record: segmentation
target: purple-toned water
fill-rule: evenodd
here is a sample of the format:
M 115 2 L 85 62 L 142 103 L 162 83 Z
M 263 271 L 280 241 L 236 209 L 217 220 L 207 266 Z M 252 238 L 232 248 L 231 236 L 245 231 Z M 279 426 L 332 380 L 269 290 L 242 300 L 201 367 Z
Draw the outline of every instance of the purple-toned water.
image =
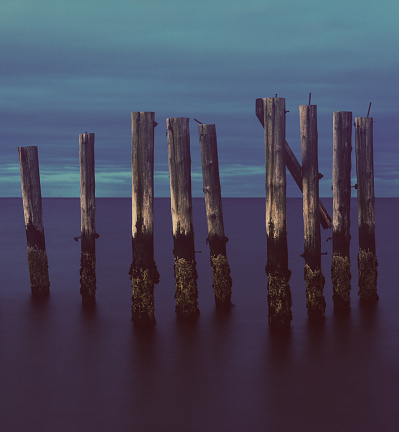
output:
M 214 305 L 203 199 L 194 199 L 194 225 L 197 260 L 200 317 L 197 323 L 188 325 L 176 321 L 175 312 L 171 220 L 169 199 L 155 199 L 155 256 L 161 279 L 155 293 L 157 326 L 152 332 L 138 331 L 131 322 L 131 287 L 128 273 L 131 261 L 130 199 L 97 199 L 96 227 L 100 237 L 97 242 L 97 308 L 92 314 L 82 310 L 79 289 L 80 245 L 72 239 L 80 234 L 80 207 L 78 199 L 43 199 L 44 222 L 51 282 L 51 298 L 45 303 L 36 303 L 31 300 L 26 251 L 26 242 L 21 199 L 0 199 L 1 260 L 0 285 L 0 430 L 5 432 L 136 431 L 210 432 L 217 431 L 399 431 L 399 299 L 398 274 L 399 264 L 397 215 L 399 211 L 399 199 L 376 199 L 376 208 L 379 305 L 371 309 L 360 308 L 357 294 L 357 202 L 352 199 L 352 311 L 348 318 L 336 317 L 333 312 L 330 271 L 331 261 L 331 230 L 322 232 L 323 272 L 326 278 L 325 293 L 327 304 L 325 325 L 317 328 L 308 325 L 303 274 L 303 225 L 301 199 L 288 199 L 288 240 L 293 308 L 292 333 L 287 337 L 270 334 L 267 322 L 265 207 L 265 199 L 223 199 L 229 263 L 232 271 L 234 309 L 228 314 L 216 313 Z M 324 199 L 323 203 L 331 214 L 332 201 Z

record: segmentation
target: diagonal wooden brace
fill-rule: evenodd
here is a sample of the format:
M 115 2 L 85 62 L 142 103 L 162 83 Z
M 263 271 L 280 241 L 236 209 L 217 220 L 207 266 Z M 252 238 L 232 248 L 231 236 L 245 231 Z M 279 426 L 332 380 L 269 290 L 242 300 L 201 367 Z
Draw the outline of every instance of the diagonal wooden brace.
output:
M 302 193 L 302 170 L 301 166 L 295 156 L 286 140 L 285 145 L 285 152 L 286 166 L 294 179 Z M 325 229 L 332 227 L 331 222 L 332 220 L 325 208 L 319 199 L 320 225 Z M 258 119 L 264 128 L 264 104 L 262 98 L 258 98 L 256 101 L 256 115 Z

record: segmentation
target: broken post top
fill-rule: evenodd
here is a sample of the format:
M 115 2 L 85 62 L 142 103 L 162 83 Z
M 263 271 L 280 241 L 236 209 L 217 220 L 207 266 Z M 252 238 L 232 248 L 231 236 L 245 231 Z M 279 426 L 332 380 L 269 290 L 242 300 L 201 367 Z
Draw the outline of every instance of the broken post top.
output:
M 192 219 L 191 170 L 190 142 L 189 127 L 189 118 L 167 118 L 167 131 L 168 153 L 170 180 L 171 202 L 171 207 L 173 230 L 174 235 L 182 234 L 187 235 L 193 233 Z

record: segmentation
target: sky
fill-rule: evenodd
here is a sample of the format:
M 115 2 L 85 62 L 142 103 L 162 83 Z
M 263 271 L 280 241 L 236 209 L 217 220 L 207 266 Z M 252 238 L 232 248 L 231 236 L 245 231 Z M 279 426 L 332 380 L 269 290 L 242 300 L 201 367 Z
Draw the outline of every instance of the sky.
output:
M 320 196 L 332 197 L 332 120 L 334 111 L 351 111 L 354 117 L 365 117 L 372 101 L 370 115 L 374 120 L 374 168 L 376 197 L 399 197 L 399 103 L 399 30 L 399 3 L 395 0 L 338 0 L 331 2 L 316 0 L 200 0 L 118 0 L 106 1 L 84 0 L 0 0 L 0 197 L 22 196 L 17 146 L 38 146 L 43 197 L 78 197 L 80 193 L 78 149 L 79 133 L 95 132 L 96 192 L 97 197 L 131 197 L 131 111 L 154 111 L 158 125 L 155 129 L 155 197 L 170 197 L 166 131 L 166 117 L 190 117 L 190 137 L 192 168 L 192 192 L 194 197 L 203 197 L 198 127 L 194 119 L 216 125 L 222 193 L 224 197 L 265 197 L 264 132 L 255 114 L 255 99 L 277 95 L 286 99 L 286 139 L 300 162 L 299 105 L 308 104 L 309 92 L 318 111 L 319 171 L 325 176 L 320 182 Z M 287 174 L 287 197 L 300 196 L 299 189 Z M 352 179 L 356 184 L 354 132 L 353 130 Z

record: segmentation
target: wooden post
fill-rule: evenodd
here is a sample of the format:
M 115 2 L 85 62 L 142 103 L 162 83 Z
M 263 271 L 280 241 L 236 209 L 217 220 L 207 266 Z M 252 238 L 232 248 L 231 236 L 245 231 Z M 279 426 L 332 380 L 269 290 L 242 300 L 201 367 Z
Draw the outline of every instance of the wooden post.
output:
M 179 318 L 192 318 L 199 314 L 197 303 L 198 292 L 197 287 L 197 275 L 195 257 L 191 186 L 191 168 L 189 122 L 189 118 L 167 118 L 167 131 L 168 153 L 170 180 L 172 221 L 174 245 L 174 270 L 176 282 L 176 313 Z
M 48 260 L 46 251 L 42 211 L 42 204 L 38 155 L 38 148 L 34 146 L 18 147 L 19 158 L 21 177 L 21 183 L 24 214 L 27 242 L 27 248 L 28 262 L 32 295 L 36 297 L 44 297 L 49 295 L 49 288 L 50 286 L 48 268 Z
M 216 306 L 218 308 L 227 308 L 231 306 L 231 292 L 232 280 L 230 276 L 230 269 L 227 258 L 226 247 L 227 238 L 224 232 L 223 215 L 218 160 L 216 129 L 214 124 L 200 124 L 198 127 L 200 144 L 203 179 L 203 188 L 205 199 L 208 233 L 207 243 L 209 241 L 210 253 L 210 258 L 213 277 L 213 284 Z
M 267 244 L 267 261 L 266 272 L 268 276 L 268 293 L 269 325 L 274 329 L 289 329 L 292 318 L 291 307 L 291 295 L 289 283 L 290 273 L 288 269 L 288 256 L 286 222 L 286 191 L 285 148 L 285 98 L 264 98 L 264 121 L 266 164 L 266 222 Z
M 359 292 L 360 300 L 367 303 L 374 303 L 378 301 L 377 286 L 377 263 L 375 243 L 375 207 L 374 184 L 373 153 L 373 118 L 355 118 L 355 134 L 357 183 L 358 187 L 357 191 L 359 234 L 359 252 L 358 257 L 359 279 Z
M 333 255 L 332 260 L 331 275 L 333 287 L 333 300 L 335 310 L 340 311 L 349 310 L 351 301 L 350 297 L 351 283 L 350 242 L 350 217 L 351 183 L 352 117 L 352 112 L 333 112 L 333 171 L 332 175 L 333 181 Z
M 300 190 L 302 193 L 302 168 L 291 149 L 286 140 L 285 142 L 285 162 L 288 169 Z M 324 229 L 331 228 L 331 218 L 320 200 L 319 201 L 320 223 Z M 258 119 L 264 128 L 264 103 L 262 98 L 258 98 L 256 101 L 256 115 Z M 319 173 L 319 178 L 323 177 Z
M 86 307 L 94 307 L 96 299 L 96 265 L 95 242 L 96 237 L 95 222 L 95 168 L 94 149 L 95 133 L 85 133 L 79 135 L 80 182 L 81 200 L 80 198 L 81 208 L 81 260 L 80 281 L 81 287 L 80 291 L 82 298 L 82 305 Z
M 323 291 L 325 280 L 321 270 L 321 240 L 320 231 L 319 196 L 318 155 L 317 109 L 317 105 L 303 105 L 299 106 L 300 120 L 301 146 L 302 163 L 303 193 L 304 246 L 305 267 L 304 272 L 306 288 L 307 307 L 309 318 L 315 320 L 319 320 L 324 319 L 326 305 Z
M 131 112 L 132 128 L 132 237 L 133 259 L 130 272 L 131 276 L 133 293 L 132 300 L 132 321 L 139 325 L 151 325 L 155 323 L 154 302 L 154 284 L 159 283 L 159 274 L 154 259 L 153 218 L 154 190 L 154 128 L 156 124 L 154 120 L 155 112 Z

